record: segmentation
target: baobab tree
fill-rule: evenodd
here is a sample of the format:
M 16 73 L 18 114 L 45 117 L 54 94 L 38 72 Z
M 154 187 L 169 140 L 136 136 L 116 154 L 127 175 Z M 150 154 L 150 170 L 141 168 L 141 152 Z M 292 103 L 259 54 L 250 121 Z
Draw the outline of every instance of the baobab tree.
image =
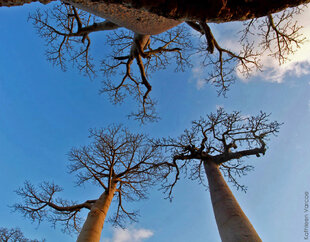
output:
M 59 64 L 64 70 L 66 66 L 66 59 L 76 65 L 79 70 L 89 75 L 93 75 L 96 71 L 95 65 L 90 56 L 90 48 L 91 44 L 90 33 L 99 31 L 116 30 L 106 35 L 107 44 L 111 50 L 109 57 L 104 57 L 100 68 L 104 75 L 102 93 L 107 93 L 114 104 L 122 102 L 129 93 L 138 103 L 138 109 L 129 115 L 142 122 L 156 120 L 158 116 L 154 108 L 155 101 L 150 96 L 152 85 L 150 79 L 151 73 L 160 69 L 164 69 L 174 61 L 176 65 L 176 70 L 182 70 L 193 65 L 192 59 L 199 59 L 200 65 L 209 72 L 204 79 L 217 87 L 218 94 L 225 95 L 234 81 L 236 71 L 247 77 L 255 70 L 260 70 L 262 66 L 260 58 L 264 52 L 276 58 L 280 65 L 287 60 L 287 56 L 295 52 L 305 40 L 301 33 L 301 27 L 292 18 L 303 10 L 299 5 L 309 1 L 280 1 L 261 8 L 265 1 L 254 1 L 241 3 L 233 1 L 212 1 L 192 3 L 183 0 L 178 7 L 168 1 L 152 3 L 136 3 L 129 1 L 123 4 L 113 1 L 103 1 L 91 2 L 85 1 L 70 1 L 63 5 L 55 5 L 53 9 L 42 12 L 38 11 L 30 17 L 38 31 L 39 35 L 45 38 L 48 44 L 47 57 L 55 64 Z M 230 46 L 223 46 L 212 32 L 210 24 L 240 20 L 244 21 L 244 27 L 241 33 L 239 43 L 240 49 L 232 51 Z M 205 37 L 197 41 L 193 38 L 193 29 Z M 95 18 L 88 14 L 94 14 L 105 19 Z M 200 9 L 195 8 L 200 5 L 209 7 Z M 190 6 L 187 10 L 182 4 Z M 76 9 L 78 8 L 87 11 L 87 13 Z
M 261 241 L 258 235 L 247 217 L 236 200 L 223 177 L 223 176 L 237 188 L 245 191 L 246 187 L 238 182 L 237 178 L 248 173 L 254 167 L 240 160 L 246 157 L 264 155 L 267 149 L 266 142 L 269 136 L 278 132 L 280 124 L 276 121 L 270 122 L 267 114 L 262 112 L 256 116 L 242 116 L 239 112 L 227 113 L 221 107 L 215 114 L 211 114 L 197 121 L 193 121 L 191 129 L 187 129 L 179 138 L 166 138 L 154 141 L 155 148 L 161 146 L 171 153 L 171 157 L 173 161 L 166 164 L 170 171 L 175 176 L 171 181 L 168 175 L 163 187 L 171 199 L 173 189 L 179 179 L 180 173 L 184 172 L 188 175 L 190 179 L 197 179 L 204 184 L 204 177 L 207 176 L 213 209 L 221 239 L 225 242 L 240 241 Z
M 165 68 L 172 62 L 176 63 L 175 71 L 183 70 L 190 65 L 187 50 L 192 48 L 189 32 L 185 28 L 179 27 L 169 30 L 158 36 L 154 36 L 137 33 L 119 28 L 122 27 L 110 21 L 96 18 L 92 15 L 77 9 L 73 6 L 63 4 L 61 5 L 54 5 L 52 9 L 49 9 L 43 12 L 38 9 L 35 13 L 30 15 L 29 18 L 33 23 L 39 35 L 46 40 L 48 47 L 46 53 L 48 60 L 66 70 L 68 62 L 76 66 L 82 72 L 92 78 L 99 70 L 90 54 L 90 47 L 91 43 L 90 34 L 94 32 L 120 29 L 111 34 L 111 32 L 106 35 L 106 43 L 110 50 L 109 57 L 105 58 L 101 61 L 100 70 L 104 75 L 103 86 L 100 92 L 108 94 L 112 103 L 115 104 L 122 102 L 129 92 L 139 105 L 138 110 L 129 114 L 142 122 L 147 121 L 153 121 L 158 118 L 154 106 L 155 101 L 149 97 L 152 87 L 147 77 L 152 73 Z M 131 70 L 136 67 L 139 71 L 138 76 Z M 136 66 L 132 65 L 136 62 Z M 115 78 L 120 80 L 113 80 Z
M 28 239 L 23 235 L 22 231 L 18 228 L 12 228 L 10 229 L 2 227 L 0 229 L 0 240 L 3 242 L 39 242 L 39 240 L 33 239 L 35 240 L 29 239 Z M 42 240 L 42 242 L 46 241 L 44 240 Z
M 147 136 L 140 134 L 132 134 L 125 128 L 119 125 L 115 125 L 105 129 L 95 130 L 91 130 L 91 136 L 94 140 L 92 144 L 79 148 L 73 148 L 69 154 L 69 159 L 71 163 L 69 167 L 69 172 L 77 174 L 77 184 L 80 185 L 89 182 L 96 183 L 103 191 L 98 198 L 79 203 L 55 197 L 57 193 L 62 191 L 61 187 L 53 183 L 45 182 L 36 187 L 29 182 L 25 182 L 24 187 L 19 188 L 16 192 L 24 201 L 14 205 L 14 209 L 34 221 L 40 222 L 44 220 L 51 221 L 54 225 L 58 223 L 63 223 L 65 232 L 80 231 L 79 235 L 77 241 L 99 241 L 104 222 L 111 203 L 114 198 L 117 200 L 117 206 L 115 214 L 110 219 L 113 224 L 123 226 L 126 218 L 135 221 L 137 214 L 135 211 L 128 211 L 125 206 L 125 201 L 132 201 L 146 198 L 148 187 L 154 184 L 157 179 L 161 176 L 161 171 L 158 170 L 156 164 L 162 161 L 160 152 L 158 148 L 154 147 L 147 141 Z M 79 216 L 80 210 L 90 210 L 81 230 L 80 230 L 80 224 L 83 219 Z
M 93 3 L 89 0 L 72 0 L 68 3 L 80 4 L 83 8 L 91 8 L 87 11 L 96 11 L 93 9 L 97 8 L 97 15 L 106 15 L 101 17 L 107 18 L 109 9 L 117 7 L 119 11 L 126 10 L 131 11 L 142 11 L 164 17 L 168 19 L 172 19 L 182 21 L 211 21 L 224 22 L 242 20 L 261 17 L 273 13 L 281 11 L 287 8 L 309 3 L 309 0 L 282 0 L 270 3 L 269 1 L 263 0 L 246 1 L 242 2 L 233 0 L 225 0 L 221 1 L 209 0 L 205 1 L 199 0 L 189 1 L 191 0 L 183 0 L 173 1 L 169 0 L 152 2 L 129 0 L 124 1 L 118 0 L 99 0 Z M 13 6 L 17 6 L 33 2 L 38 2 L 38 0 L 13 0 L 9 1 L 5 0 L 1 0 L 0 5 L 9 7 Z M 45 4 L 52 2 L 54 0 L 39 0 L 39 2 Z M 120 16 L 114 16 L 111 12 L 109 18 L 123 18 Z

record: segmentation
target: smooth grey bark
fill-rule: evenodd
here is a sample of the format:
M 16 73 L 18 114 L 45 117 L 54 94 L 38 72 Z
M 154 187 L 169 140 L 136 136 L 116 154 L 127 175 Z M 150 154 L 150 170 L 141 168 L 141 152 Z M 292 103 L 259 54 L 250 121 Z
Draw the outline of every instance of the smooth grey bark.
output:
M 208 179 L 210 194 L 215 217 L 220 236 L 223 242 L 258 242 L 262 241 L 249 220 L 239 205 L 224 179 L 217 164 L 211 161 L 205 161 L 204 164 L 205 171 Z

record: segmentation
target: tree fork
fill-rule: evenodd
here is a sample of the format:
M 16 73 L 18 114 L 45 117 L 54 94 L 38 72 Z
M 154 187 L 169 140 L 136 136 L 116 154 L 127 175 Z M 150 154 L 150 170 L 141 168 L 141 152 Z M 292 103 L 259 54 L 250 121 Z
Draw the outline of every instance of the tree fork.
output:
M 204 161 L 204 166 L 206 174 L 208 179 L 209 187 L 213 209 L 221 239 L 224 242 L 260 242 L 262 241 L 249 220 L 239 205 L 228 186 L 223 177 L 219 169 L 219 165 L 211 161 Z
M 100 197 L 94 204 L 92 207 L 90 212 L 89 212 L 86 220 L 78 237 L 77 242 L 99 242 L 100 240 L 101 233 L 104 223 L 105 219 L 116 190 L 117 183 L 113 182 L 110 187 L 109 190 L 104 192 Z

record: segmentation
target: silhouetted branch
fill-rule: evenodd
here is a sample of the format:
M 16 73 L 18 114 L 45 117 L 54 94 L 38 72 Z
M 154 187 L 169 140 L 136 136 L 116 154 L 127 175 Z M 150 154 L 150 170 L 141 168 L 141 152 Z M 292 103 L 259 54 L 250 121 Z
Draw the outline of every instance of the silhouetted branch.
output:
M 118 203 L 117 210 L 114 217 L 111 220 L 114 224 L 122 226 L 125 219 L 136 220 L 137 212 L 130 212 L 125 208 L 124 201 L 133 201 L 147 198 L 147 189 L 157 181 L 163 177 L 166 173 L 160 169 L 163 159 L 159 147 L 154 147 L 148 141 L 147 135 L 139 134 L 134 134 L 120 125 L 115 125 L 104 129 L 94 130 L 90 130 L 90 137 L 94 140 L 90 145 L 79 148 L 72 149 L 69 154 L 69 159 L 71 163 L 69 167 L 69 172 L 77 174 L 77 184 L 81 185 L 87 182 L 93 182 L 99 185 L 103 189 L 102 194 L 110 194 L 112 185 L 116 184 L 116 192 Z M 44 220 L 51 221 L 54 225 L 61 222 L 65 227 L 65 231 L 79 230 L 81 219 L 78 213 L 83 209 L 87 209 L 91 210 L 99 198 L 95 200 L 88 200 L 82 203 L 78 203 L 57 198 L 55 198 L 55 194 L 63 190 L 58 186 L 47 182 L 40 184 L 37 188 L 26 181 L 24 187 L 17 190 L 16 193 L 22 198 L 23 202 L 14 205 L 13 208 L 32 220 L 40 222 Z
M 32 21 L 40 36 L 46 39 L 48 48 L 46 54 L 49 61 L 56 65 L 60 65 L 63 70 L 67 69 L 66 61 L 72 62 L 73 65 L 77 65 L 78 69 L 86 74 L 90 77 L 95 74 L 95 68 L 89 53 L 89 50 L 91 43 L 89 36 L 90 33 L 101 31 L 112 30 L 117 29 L 119 26 L 108 21 L 105 21 L 97 23 L 95 17 L 85 12 L 77 10 L 75 7 L 66 4 L 56 5 L 52 8 L 54 9 L 44 11 L 43 13 L 38 9 L 34 14 L 29 16 L 29 20 Z M 82 46 L 77 49 L 77 44 Z
M 75 202 L 65 200 L 54 197 L 55 193 L 61 192 L 62 188 L 52 183 L 45 182 L 40 184 L 37 188 L 30 183 L 25 181 L 24 187 L 18 189 L 16 192 L 24 201 L 23 203 L 18 203 L 13 206 L 14 210 L 21 212 L 24 216 L 29 218 L 33 221 L 38 221 L 39 224 L 42 220 L 47 220 L 53 223 L 54 227 L 58 223 L 62 223 L 65 227 L 63 231 L 71 232 L 75 230 L 79 232 L 81 219 L 78 215 L 81 209 L 85 208 L 90 209 L 92 205 L 96 200 L 90 200 L 83 202 L 85 203 L 78 204 Z
M 111 49 L 110 58 L 104 58 L 102 62 L 102 70 L 105 77 L 100 93 L 107 93 L 114 104 L 123 102 L 128 93 L 139 105 L 129 116 L 142 122 L 159 120 L 155 109 L 156 101 L 151 97 L 152 83 L 150 79 L 150 74 L 165 68 L 175 60 L 175 70 L 182 71 L 188 66 L 192 66 L 191 61 L 198 56 L 199 60 L 195 61 L 195 65 L 199 65 L 206 74 L 204 80 L 216 86 L 219 95 L 225 95 L 235 80 L 236 73 L 247 77 L 255 70 L 261 70 L 260 56 L 267 50 L 273 57 L 278 59 L 280 64 L 287 60 L 306 39 L 300 33 L 301 28 L 292 18 L 303 10 L 300 6 L 259 19 L 251 18 L 245 25 L 240 40 L 230 46 L 225 46 L 216 39 L 207 21 L 186 21 L 187 25 L 196 31 L 205 36 L 205 40 L 196 47 L 192 46 L 190 33 L 183 24 L 160 35 L 149 36 L 122 30 L 118 30 L 106 36 L 108 45 Z M 93 32 L 116 29 L 120 26 L 108 21 L 97 22 L 88 14 L 69 5 L 57 5 L 53 10 L 43 13 L 39 11 L 31 17 L 40 35 L 47 40 L 49 48 L 47 52 L 48 59 L 66 69 L 66 61 L 72 61 L 82 71 L 90 75 L 94 74 L 95 70 L 89 50 L 91 45 L 89 34 Z M 83 45 L 78 51 L 74 51 L 78 43 Z M 259 41 L 255 35 L 261 37 Z M 239 45 L 238 49 L 234 48 Z
M 301 34 L 302 26 L 298 25 L 297 21 L 294 21 L 294 17 L 303 12 L 303 6 L 287 9 L 279 13 L 276 13 L 272 15 L 270 14 L 264 18 L 257 19 L 253 19 L 247 22 L 244 29 L 241 37 L 241 41 L 246 41 L 249 35 L 255 37 L 255 35 L 259 36 L 260 38 L 258 45 L 262 48 L 262 52 L 267 51 L 271 53 L 269 55 L 273 57 L 279 61 L 279 64 L 283 64 L 285 62 L 289 59 L 289 55 L 294 54 L 297 49 L 305 42 L 305 37 Z
M 270 50 L 271 54 L 274 58 L 278 59 L 280 64 L 284 63 L 288 58 L 287 56 L 294 53 L 306 39 L 301 35 L 300 31 L 302 27 L 298 25 L 296 21 L 292 24 L 292 18 L 293 14 L 299 13 L 301 9 L 293 9 L 291 10 L 286 10 L 281 13 L 281 15 L 276 15 L 276 21 L 272 15 L 268 15 L 265 21 L 267 28 L 265 33 L 263 33 L 264 41 L 265 42 L 261 43 L 262 47 Z
M 0 228 L 0 241 L 5 242 L 40 242 L 39 240 L 35 239 L 28 239 L 25 237 L 24 236 L 22 232 L 19 228 L 13 228 L 9 229 L 1 227 Z M 40 241 L 43 242 L 45 242 L 45 239 L 44 239 Z
M 131 114 L 135 119 L 139 120 L 143 123 L 145 120 L 152 121 L 156 120 L 157 116 L 154 109 L 154 101 L 149 97 L 152 87 L 148 79 L 149 72 L 157 71 L 164 68 L 170 63 L 170 59 L 174 56 L 177 64 L 177 70 L 184 70 L 185 66 L 190 64 L 182 51 L 190 47 L 191 43 L 186 41 L 188 36 L 184 29 L 177 28 L 158 36 L 152 36 L 136 34 L 132 35 L 124 31 L 119 31 L 108 37 L 108 43 L 114 47 L 113 52 L 113 57 L 112 62 L 104 60 L 102 63 L 103 71 L 106 77 L 103 88 L 100 92 L 104 93 L 108 93 L 113 103 L 118 103 L 123 101 L 127 93 L 131 94 L 139 104 L 138 111 Z M 124 65 L 125 70 L 121 80 L 118 84 L 114 84 L 110 77 L 118 73 L 118 69 Z M 134 61 L 136 61 L 140 76 L 140 78 L 135 77 L 131 68 Z M 156 48 L 151 48 L 153 44 Z
M 205 22 L 195 23 L 189 22 L 188 24 L 193 28 L 201 33 L 205 35 L 207 42 L 202 42 L 200 46 L 197 49 L 197 53 L 202 59 L 202 66 L 207 68 L 211 67 L 214 71 L 209 72 L 207 78 L 205 78 L 206 82 L 210 82 L 218 88 L 218 94 L 220 95 L 223 94 L 224 96 L 229 89 L 230 85 L 234 83 L 235 68 L 244 75 L 247 76 L 255 69 L 260 69 L 261 67 L 258 57 L 259 57 L 259 53 L 254 51 L 254 47 L 253 44 L 247 43 L 243 43 L 240 52 L 236 53 L 226 48 L 223 48 L 216 40 L 209 26 Z M 216 48 L 217 53 L 213 54 Z
M 177 138 L 166 138 L 159 140 L 153 141 L 154 146 L 164 148 L 166 152 L 170 152 L 173 160 L 170 164 L 171 168 L 170 172 L 175 171 L 175 179 L 169 184 L 164 184 L 165 191 L 168 192 L 168 196 L 171 197 L 172 190 L 179 176 L 180 171 L 187 173 L 189 171 L 189 178 L 194 180 L 198 179 L 202 184 L 205 176 L 203 165 L 204 162 L 213 162 L 219 165 L 224 174 L 237 188 L 245 191 L 245 186 L 239 184 L 236 178 L 249 172 L 253 167 L 240 161 L 241 158 L 255 155 L 258 157 L 265 154 L 267 137 L 278 132 L 280 125 L 277 121 L 270 122 L 268 114 L 262 112 L 256 116 L 244 116 L 237 112 L 228 114 L 221 107 L 216 113 L 212 113 L 205 118 L 202 118 L 197 121 L 193 121 L 191 129 L 185 130 L 183 134 Z

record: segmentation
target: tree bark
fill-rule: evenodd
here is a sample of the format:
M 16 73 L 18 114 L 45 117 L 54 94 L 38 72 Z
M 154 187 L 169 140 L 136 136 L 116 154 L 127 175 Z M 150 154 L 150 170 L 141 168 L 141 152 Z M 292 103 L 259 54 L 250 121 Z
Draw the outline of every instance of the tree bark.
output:
M 62 2 L 68 3 L 74 6 L 87 12 L 103 18 L 121 27 L 124 27 L 136 33 L 144 35 L 154 35 L 159 34 L 168 30 L 182 23 L 183 21 L 176 20 L 163 17 L 153 13 L 148 12 L 143 9 L 138 9 L 130 7 L 126 7 L 125 4 L 117 3 L 112 3 L 108 0 L 97 1 L 85 0 L 66 0 Z M 5 6 L 9 7 L 12 6 L 16 6 L 38 1 L 45 4 L 56 0 L 0 0 L 0 7 Z
M 208 180 L 211 197 L 212 204 L 220 236 L 223 242 L 255 242 L 262 241 L 247 217 L 242 210 L 232 193 L 224 179 L 219 169 L 219 166 L 213 162 L 205 161 L 204 164 L 205 169 Z
M 83 10 L 110 21 L 122 27 L 124 27 L 136 33 L 144 35 L 154 35 L 159 34 L 168 30 L 182 23 L 184 21 L 180 21 L 163 17 L 153 13 L 148 12 L 143 9 L 129 8 L 121 4 L 117 3 L 106 3 L 107 1 L 94 1 L 84 0 L 80 1 L 76 0 L 67 0 L 67 2 L 76 7 Z
M 86 220 L 78 237 L 77 242 L 99 242 L 100 240 L 101 234 L 106 216 L 116 190 L 116 183 L 112 183 L 110 188 L 108 192 L 104 192 L 94 204 L 89 212 Z
M 310 2 L 310 0 L 279 0 L 275 1 L 265 0 L 159 0 L 155 1 L 143 0 L 105 0 L 106 2 L 123 3 L 131 7 L 139 9 L 143 9 L 149 12 L 168 18 L 186 21 L 196 21 L 219 22 L 225 22 L 243 20 L 261 17 L 273 13 L 281 11 L 289 7 L 297 6 L 301 4 L 305 4 Z M 101 1 L 103 0 L 96 0 Z
M 179 21 L 192 21 L 223 22 L 235 21 L 261 17 L 270 14 L 281 11 L 287 8 L 309 3 L 310 0 L 279 0 L 275 1 L 265 0 L 159 0 L 155 1 L 145 0 L 71 0 L 68 2 L 87 7 L 96 8 L 95 5 L 100 4 L 107 6 L 110 4 L 118 5 L 122 8 L 125 7 L 129 11 L 133 9 L 149 13 L 166 18 Z M 0 0 L 0 6 L 14 6 L 37 1 L 37 0 Z M 47 3 L 54 0 L 38 0 L 42 3 Z M 137 21 L 143 22 L 143 19 L 138 18 Z M 141 34 L 149 34 L 147 33 L 141 32 Z M 129 22 L 130 26 L 132 24 L 130 20 Z M 116 24 L 120 25 L 117 21 Z M 118 13 L 113 15 L 119 15 Z

